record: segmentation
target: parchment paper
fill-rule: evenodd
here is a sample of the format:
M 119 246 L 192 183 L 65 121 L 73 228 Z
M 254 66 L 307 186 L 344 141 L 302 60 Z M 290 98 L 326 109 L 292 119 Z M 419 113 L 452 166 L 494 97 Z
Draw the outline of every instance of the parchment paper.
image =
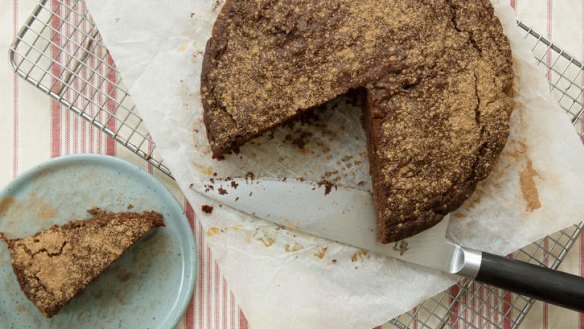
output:
M 315 180 L 326 178 L 340 184 L 368 190 L 370 184 L 359 106 L 352 106 L 350 100 L 340 100 L 317 113 L 321 120 L 281 128 L 243 147 L 240 153 L 218 162 L 211 159 L 203 124 L 199 90 L 202 55 L 214 21 L 222 3 L 215 0 L 180 0 L 170 1 L 148 0 L 87 0 L 90 11 L 161 154 L 186 196 L 193 205 L 206 234 L 205 239 L 247 317 L 252 328 L 370 328 L 385 322 L 455 283 L 456 278 L 390 259 L 364 253 L 350 247 L 278 228 L 268 223 L 214 203 L 190 190 L 189 186 L 217 173 L 219 177 L 242 176 L 251 171 L 257 176 L 300 177 Z M 496 11 L 512 41 L 517 77 L 517 108 L 512 117 L 512 134 L 504 153 L 493 172 L 466 204 L 451 216 L 450 237 L 463 245 L 502 254 L 515 250 L 537 239 L 584 219 L 583 193 L 584 149 L 562 110 L 551 100 L 543 74 L 534 68 L 529 50 L 517 32 L 511 10 L 503 4 L 496 4 Z M 198 210 L 204 203 L 215 207 L 211 215 Z

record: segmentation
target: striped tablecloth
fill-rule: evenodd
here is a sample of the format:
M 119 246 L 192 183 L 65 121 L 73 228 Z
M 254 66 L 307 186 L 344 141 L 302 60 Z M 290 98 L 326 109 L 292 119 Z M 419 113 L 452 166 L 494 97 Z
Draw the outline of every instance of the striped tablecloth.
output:
M 29 16 L 37 2 L 36 0 L 0 0 L 0 54 L 4 54 L 0 63 L 0 186 L 4 186 L 20 173 L 37 164 L 54 157 L 78 153 L 95 153 L 113 155 L 131 162 L 149 171 L 166 184 L 179 200 L 184 200 L 178 187 L 167 177 L 146 164 L 143 160 L 100 132 L 89 124 L 14 75 L 6 56 L 10 44 L 21 26 Z M 247 322 L 237 303 L 237 298 L 231 291 L 205 242 L 205 237 L 196 220 L 191 206 L 184 201 L 185 211 L 192 223 L 199 253 L 198 280 L 195 293 L 186 313 L 178 328 L 248 328 Z M 511 2 L 521 20 L 577 58 L 584 58 L 584 0 L 500 0 Z M 584 328 L 584 315 L 537 302 L 523 323 L 521 328 Z M 561 266 L 561 270 L 584 276 L 584 243 L 580 239 Z M 104 76 L 115 74 L 113 70 L 104 69 Z M 113 90 L 106 82 L 102 87 L 104 91 Z M 581 83 L 584 84 L 584 74 L 580 74 Z

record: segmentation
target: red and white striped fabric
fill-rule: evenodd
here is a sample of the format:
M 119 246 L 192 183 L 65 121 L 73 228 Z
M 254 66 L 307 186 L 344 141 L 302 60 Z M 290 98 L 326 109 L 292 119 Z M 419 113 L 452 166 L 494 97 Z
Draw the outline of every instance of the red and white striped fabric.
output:
M 7 60 L 0 63 L 0 80 L 2 84 L 0 91 L 0 186 L 4 186 L 21 172 L 49 158 L 76 153 L 97 153 L 118 156 L 150 171 L 173 191 L 179 200 L 184 200 L 174 182 L 150 166 L 89 124 L 14 75 Z M 193 208 L 185 202 L 185 211 L 190 221 L 196 240 L 198 252 L 198 280 L 195 293 L 186 313 L 178 328 L 216 329 L 249 328 L 246 319 L 212 255 L 205 241 L 203 230 L 194 217 Z M 516 10 L 520 19 L 577 57 L 584 58 L 584 0 L 507 0 Z M 37 0 L 0 0 L 0 54 L 6 54 L 10 44 L 36 4 Z M 584 316 L 552 306 L 537 303 L 522 324 L 523 328 L 584 328 Z M 562 265 L 561 270 L 584 276 L 584 242 L 580 239 Z M 475 313 L 489 314 L 489 308 L 481 308 L 474 299 L 469 301 L 469 307 L 457 307 L 457 315 L 471 322 Z M 100 74 L 115 82 L 116 71 L 102 65 Z M 111 95 L 117 91 L 109 82 L 101 85 L 101 90 Z M 474 326 L 490 328 L 481 317 L 476 317 Z M 96 86 L 101 84 L 97 76 L 88 77 Z M 450 327 L 460 327 L 453 314 Z M 511 328 L 511 322 L 507 320 L 503 322 L 503 328 Z M 98 113 L 91 103 L 88 108 L 89 113 Z M 110 101 L 104 100 L 106 108 L 116 106 Z M 108 122 L 110 129 L 115 130 L 115 120 Z M 58 61 L 60 55 L 56 49 L 51 52 Z M 496 307 L 495 299 L 488 301 L 491 307 Z M 51 23 L 56 28 L 60 22 L 54 19 Z M 456 288 L 451 288 L 450 295 L 456 295 Z M 580 83 L 584 84 L 584 74 L 580 74 Z M 486 295 L 485 291 L 479 290 L 479 296 Z M 58 37 L 52 41 L 62 45 Z M 417 328 L 418 324 L 413 322 L 412 327 Z M 53 73 L 58 74 L 56 65 Z

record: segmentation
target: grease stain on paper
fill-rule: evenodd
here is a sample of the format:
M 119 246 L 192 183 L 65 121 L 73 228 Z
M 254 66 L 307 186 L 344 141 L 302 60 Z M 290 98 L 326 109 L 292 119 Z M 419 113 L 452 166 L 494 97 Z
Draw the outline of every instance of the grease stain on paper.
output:
M 277 232 L 272 232 L 268 230 L 264 229 L 258 227 L 253 234 L 253 239 L 258 242 L 259 242 L 265 247 L 271 247 L 276 242 Z
M 317 258 L 323 259 L 326 255 L 328 248 L 326 247 L 322 247 L 318 252 L 314 253 L 314 256 L 319 257 Z
M 286 252 L 297 252 L 304 249 L 304 246 L 300 245 L 301 244 L 294 243 L 293 247 L 288 244 L 285 245 L 285 248 L 284 248 Z
M 298 229 L 298 223 L 297 223 L 290 219 L 286 217 L 284 217 L 283 216 L 282 221 L 285 226 L 286 227 L 292 229 Z
M 210 176 L 214 173 L 213 168 L 205 166 L 193 161 L 191 161 L 191 163 L 196 170 L 202 174 L 206 176 Z
M 206 233 L 207 237 L 210 237 L 217 234 L 225 232 L 219 228 L 215 227 L 212 227 L 208 229 Z
M 222 228 L 216 227 L 210 227 L 206 232 L 206 236 L 209 237 L 223 233 L 226 233 L 230 231 L 237 231 L 242 230 L 243 226 L 239 224 L 238 225 L 223 227 Z
M 363 250 L 358 250 L 351 256 L 351 260 L 352 262 L 356 262 L 365 258 L 370 258 L 370 256 L 367 251 Z
M 265 247 L 270 247 L 275 243 L 275 239 L 271 237 L 262 237 L 258 239 L 260 240 L 258 241 L 262 242 Z

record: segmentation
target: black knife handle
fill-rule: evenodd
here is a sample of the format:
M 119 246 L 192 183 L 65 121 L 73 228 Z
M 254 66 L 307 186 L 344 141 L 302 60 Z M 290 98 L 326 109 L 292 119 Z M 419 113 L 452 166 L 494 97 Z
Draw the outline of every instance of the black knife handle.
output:
M 584 278 L 566 273 L 552 270 L 547 268 L 509 259 L 483 252 L 481 264 L 475 280 L 520 294 L 580 312 L 584 312 Z

